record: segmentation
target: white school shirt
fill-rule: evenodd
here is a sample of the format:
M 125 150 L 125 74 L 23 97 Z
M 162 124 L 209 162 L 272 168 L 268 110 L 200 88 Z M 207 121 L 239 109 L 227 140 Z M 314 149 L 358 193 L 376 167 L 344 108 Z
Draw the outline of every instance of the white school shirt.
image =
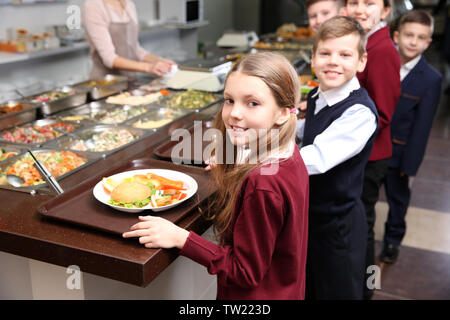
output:
M 319 174 L 324 173 L 354 156 L 362 150 L 377 127 L 376 117 L 370 109 L 363 105 L 359 104 L 355 104 L 349 108 L 327 128 L 320 134 L 316 136 L 312 144 L 301 148 L 300 153 L 306 166 L 309 175 Z M 318 95 L 316 102 L 315 115 L 327 105 L 331 107 L 337 103 L 347 98 L 351 92 L 360 88 L 359 82 L 355 75 L 351 80 L 340 87 L 331 89 L 324 92 L 319 88 L 314 97 Z M 303 140 L 304 124 L 304 119 L 298 121 L 297 126 L 297 139 Z
M 401 82 L 417 64 L 422 56 L 423 55 L 420 55 L 415 58 L 401 66 L 400 71 L 400 76 Z

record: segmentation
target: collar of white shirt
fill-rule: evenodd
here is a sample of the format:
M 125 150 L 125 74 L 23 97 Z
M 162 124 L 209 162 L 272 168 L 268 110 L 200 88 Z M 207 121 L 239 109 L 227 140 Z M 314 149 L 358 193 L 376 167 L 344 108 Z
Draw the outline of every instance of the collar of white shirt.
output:
M 420 55 L 413 59 L 401 66 L 400 73 L 401 81 L 407 76 L 412 69 L 416 66 L 420 59 L 422 55 Z
M 371 29 L 367 34 L 367 38 L 369 37 L 377 31 L 387 26 L 387 22 L 383 20 L 374 25 Z
M 323 98 L 325 105 L 320 107 L 328 106 L 332 106 L 340 102 L 348 97 L 352 91 L 360 89 L 359 81 L 355 75 L 352 79 L 341 86 L 336 88 L 330 89 L 326 91 L 322 91 L 320 87 L 316 93 L 311 97 L 314 98 L 319 94 L 319 100 Z M 320 103 L 316 103 L 316 108 L 318 105 Z M 318 112 L 317 108 L 315 113 Z

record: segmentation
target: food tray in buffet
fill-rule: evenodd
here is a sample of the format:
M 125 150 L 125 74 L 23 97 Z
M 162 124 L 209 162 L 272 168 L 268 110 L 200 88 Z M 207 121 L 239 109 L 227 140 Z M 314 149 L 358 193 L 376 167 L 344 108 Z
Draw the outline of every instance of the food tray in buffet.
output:
M 83 125 L 92 125 L 98 123 L 101 118 L 105 116 L 108 110 L 114 107 L 117 107 L 117 105 L 110 104 L 103 101 L 94 101 L 72 109 L 60 112 L 53 115 L 62 121 L 72 123 L 77 123 Z
M 156 90 L 152 90 L 136 89 L 130 91 L 122 92 L 119 94 L 111 96 L 106 99 L 106 102 L 112 104 L 125 105 L 136 106 L 147 105 L 158 101 L 161 96 L 165 94 L 170 93 L 166 89 Z
M 44 147 L 60 148 L 76 152 L 80 151 L 85 152 L 94 153 L 98 155 L 107 155 L 118 151 L 148 135 L 148 132 L 144 131 L 144 130 L 123 125 L 96 125 L 94 126 L 81 128 L 71 134 L 63 136 L 44 145 Z
M 26 98 L 26 100 L 32 103 L 38 104 L 41 110 L 44 115 L 50 115 L 61 111 L 66 109 L 75 107 L 87 103 L 87 91 L 83 89 L 71 87 L 72 86 L 63 86 L 65 87 L 58 88 Z
M 209 119 L 207 120 L 202 120 L 201 127 L 198 121 L 197 123 L 188 130 L 191 138 L 191 139 L 186 141 L 190 142 L 188 153 L 185 154 L 183 148 L 180 148 L 180 152 L 174 153 L 174 148 L 178 143 L 183 143 L 181 139 L 178 141 L 171 141 L 171 140 L 164 142 L 157 147 L 154 151 L 154 155 L 159 158 L 163 160 L 170 161 L 176 163 L 199 165 L 205 166 L 203 155 L 205 150 L 212 142 L 205 139 L 201 139 L 200 148 L 196 147 L 195 141 L 193 137 L 195 137 L 195 130 L 201 130 L 201 138 L 207 129 L 212 128 L 214 119 Z
M 164 107 L 187 109 L 195 110 L 197 112 L 210 106 L 221 101 L 224 97 L 220 94 L 202 91 L 191 89 L 185 90 L 168 90 L 170 94 L 163 95 L 159 100 L 159 104 Z
M 37 116 L 37 109 L 38 105 L 25 101 L 7 101 L 9 102 L 0 103 L 0 130 L 11 127 L 35 120 Z
M 89 96 L 91 100 L 99 100 L 103 98 L 120 92 L 128 88 L 128 79 L 126 76 L 118 75 L 112 75 L 110 74 L 100 78 L 86 81 L 78 83 L 73 86 L 76 88 L 80 88 L 88 91 Z
M 0 188 L 4 189 L 15 190 L 32 193 L 32 190 L 50 189 L 50 188 L 34 165 L 34 161 L 31 156 L 27 151 L 23 151 L 16 156 L 0 162 L 0 170 L 3 174 L 0 177 Z M 75 152 L 54 148 L 40 148 L 38 149 L 31 149 L 33 153 L 37 158 L 51 173 L 56 180 L 60 180 L 88 166 L 101 158 L 97 155 L 83 152 Z M 19 187 L 14 187 L 8 183 L 5 176 L 7 174 L 13 174 L 18 176 L 24 180 L 24 184 Z
M 112 107 L 107 109 L 106 112 L 97 118 L 97 123 L 102 124 L 121 124 L 128 120 L 138 117 L 148 112 L 157 107 L 157 104 L 152 104 L 148 105 L 140 106 L 120 105 L 116 105 Z
M 10 158 L 14 157 L 23 151 L 22 149 L 16 146 L 0 143 L 0 162 L 1 162 Z
M 28 148 L 38 147 L 65 134 L 65 133 L 74 131 L 80 127 L 80 124 L 71 123 L 67 123 L 54 118 L 47 118 L 34 121 L 0 131 L 0 142 L 11 144 L 21 147 Z
M 155 130 L 168 124 L 194 111 L 187 109 L 176 108 L 162 107 L 158 107 L 153 109 L 147 113 L 137 118 L 132 119 L 124 123 L 138 129 L 146 130 Z
M 138 221 L 138 215 L 142 215 L 145 212 L 135 213 L 129 213 L 116 210 L 105 204 L 95 199 L 93 192 L 94 187 L 104 178 L 115 174 L 134 170 L 147 169 L 161 169 L 177 171 L 188 175 L 195 180 L 199 187 L 196 193 L 190 198 L 179 205 L 164 211 L 159 212 L 145 211 L 149 214 L 155 214 L 175 223 L 180 221 L 192 212 L 210 196 L 215 190 L 210 184 L 209 174 L 202 168 L 190 166 L 177 165 L 172 163 L 153 159 L 136 159 L 122 164 L 105 172 L 101 173 L 87 181 L 68 191 L 44 203 L 38 208 L 38 212 L 45 217 L 84 226 L 119 235 L 128 230 L 134 224 Z

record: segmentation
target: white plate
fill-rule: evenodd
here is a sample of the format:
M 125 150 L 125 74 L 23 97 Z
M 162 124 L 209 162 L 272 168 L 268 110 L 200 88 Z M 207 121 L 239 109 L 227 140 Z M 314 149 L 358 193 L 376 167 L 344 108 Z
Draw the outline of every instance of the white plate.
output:
M 148 173 L 152 173 L 173 180 L 183 181 L 184 185 L 188 189 L 183 191 L 188 194 L 185 198 L 175 203 L 169 205 L 158 207 L 153 207 L 150 202 L 147 206 L 139 208 L 128 208 L 109 204 L 110 196 L 104 189 L 102 180 L 97 183 L 93 190 L 93 194 L 96 199 L 101 202 L 117 210 L 127 212 L 131 212 L 135 213 L 150 209 L 154 211 L 161 211 L 169 209 L 178 205 L 190 198 L 197 192 L 198 185 L 195 179 L 188 175 L 177 171 L 162 169 L 142 169 L 129 171 L 116 174 L 107 178 L 115 178 L 122 179 L 134 176 L 135 175 L 145 175 Z

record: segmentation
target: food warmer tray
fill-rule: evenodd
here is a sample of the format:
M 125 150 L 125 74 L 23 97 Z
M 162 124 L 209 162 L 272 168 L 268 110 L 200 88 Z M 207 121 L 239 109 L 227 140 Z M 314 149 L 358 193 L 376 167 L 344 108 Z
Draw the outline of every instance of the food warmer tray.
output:
M 14 145 L 19 147 L 20 148 L 35 148 L 39 147 L 48 142 L 54 140 L 54 139 L 42 142 L 31 143 L 11 142 L 2 139 L 3 133 L 4 132 L 13 130 L 14 128 L 10 128 L 0 131 L 0 143 L 2 143 Z M 58 119 L 54 118 L 45 118 L 47 119 L 42 119 L 34 121 L 33 122 L 24 124 L 15 128 L 20 128 L 24 127 L 33 126 L 40 126 L 40 127 L 56 123 L 64 123 Z M 74 130 L 72 130 L 72 132 L 74 131 L 81 127 L 79 124 L 69 123 L 65 123 L 74 127 Z M 64 135 L 62 130 L 60 135 Z
M 70 95 L 46 102 L 36 102 L 40 107 L 41 110 L 44 115 L 51 115 L 58 112 L 84 104 L 87 102 L 87 91 L 80 88 L 75 88 L 70 86 L 66 86 L 61 88 L 57 88 L 52 90 L 35 95 L 26 98 L 27 101 L 33 102 L 33 100 L 39 96 L 56 92 L 68 93 L 74 91 L 74 93 Z
M 22 110 L 20 110 L 13 112 L 4 114 L 0 111 L 0 130 L 11 127 L 21 125 L 21 124 L 35 120 L 37 116 L 37 109 L 39 105 L 26 101 L 9 101 L 4 103 L 0 104 L 0 109 L 5 108 L 15 107 L 19 105 L 22 106 Z
M 72 149 L 73 145 L 78 141 L 77 137 L 81 138 L 84 141 L 90 140 L 94 135 L 109 130 L 116 130 L 125 129 L 129 131 L 136 139 L 117 148 L 111 150 L 99 151 L 83 151 L 83 152 L 95 154 L 95 155 L 104 157 L 111 154 L 123 149 L 130 145 L 135 143 L 148 136 L 154 132 L 149 133 L 141 129 L 130 127 L 132 126 L 118 125 L 94 125 L 96 126 L 86 127 L 82 128 L 73 132 L 74 135 L 68 135 L 62 136 L 43 145 L 45 147 L 56 148 L 60 148 L 65 150 L 69 150 L 75 152 L 80 152 L 80 151 Z
M 136 118 L 130 119 L 132 120 L 128 120 L 123 124 L 127 125 L 144 130 L 151 130 L 155 131 L 160 128 L 164 126 L 168 125 L 177 120 L 193 112 L 195 110 L 176 108 L 162 107 L 158 106 L 150 111 Z M 167 119 L 171 121 L 165 122 L 162 122 L 159 126 L 158 123 L 149 124 L 148 121 L 162 121 Z M 147 126 L 145 125 L 147 122 Z
M 118 105 L 106 103 L 105 101 L 94 101 L 72 109 L 60 112 L 54 115 L 56 117 L 62 121 L 73 123 L 71 122 L 77 123 L 83 125 L 90 125 L 97 124 L 102 116 L 110 109 L 118 106 Z
M 17 146 L 1 143 L 0 144 L 0 150 L 5 151 L 3 152 L 10 153 L 8 152 L 14 153 L 17 155 L 23 152 L 23 148 L 21 148 Z M 4 161 L 8 160 L 6 159 L 2 160 Z M 0 162 L 2 162 L 1 160 Z
M 70 190 L 44 203 L 38 208 L 38 212 L 45 217 L 84 226 L 119 235 L 128 230 L 134 224 L 138 221 L 138 216 L 145 212 L 135 213 L 127 213 L 116 210 L 96 200 L 93 195 L 93 188 L 103 177 L 107 177 L 120 172 L 142 169 L 166 169 L 179 171 L 188 175 L 195 179 L 199 187 L 197 193 L 192 197 L 181 204 L 165 211 L 157 212 L 148 211 L 148 214 L 157 215 L 162 217 L 174 223 L 178 222 L 195 210 L 211 195 L 216 191 L 210 183 L 211 181 L 209 174 L 202 168 L 179 165 L 154 159 L 137 159 L 122 164 L 98 175 Z
M 88 90 L 89 96 L 91 100 L 99 100 L 103 98 L 120 92 L 128 89 L 128 78 L 125 76 L 117 75 L 113 75 L 109 74 L 102 78 L 91 80 L 86 81 L 75 84 L 74 87 Z
M 131 120 L 141 116 L 158 107 L 158 104 L 154 104 L 136 106 L 126 105 L 113 105 L 115 106 L 107 109 L 105 114 L 100 117 L 99 116 L 98 123 L 101 124 L 122 124 L 127 121 L 131 121 Z M 131 115 L 127 118 L 123 120 L 118 119 L 109 121 L 108 122 L 107 117 L 111 117 L 113 113 L 118 112 L 126 112 L 129 110 L 133 110 L 131 109 L 136 109 L 143 110 L 143 112 L 139 114 L 135 115 Z
M 186 90 L 182 90 L 170 89 L 171 90 L 167 90 L 172 94 L 160 97 L 158 104 L 162 107 L 191 110 L 197 112 L 199 112 L 210 107 L 211 106 L 222 101 L 223 100 L 223 96 L 222 94 L 203 91 L 200 92 L 203 92 L 208 94 L 212 94 L 215 96 L 215 100 L 200 107 L 196 108 L 186 108 L 180 107 L 170 106 L 168 102 L 169 100 L 173 95 L 190 91 L 190 89 Z M 201 90 L 191 90 L 194 91 L 199 91 Z
M 59 181 L 74 173 L 75 173 L 97 161 L 103 159 L 100 156 L 92 153 L 75 151 L 77 152 L 73 152 L 78 155 L 86 157 L 87 161 L 86 163 L 60 176 L 55 178 L 58 182 Z M 14 187 L 8 184 L 0 184 L 0 188 L 4 189 L 20 191 L 28 193 L 33 193 L 33 191 L 37 191 L 42 190 L 48 193 L 52 190 L 49 186 L 47 182 L 38 185 L 21 187 Z M 23 151 L 16 156 L 0 162 L 0 171 L 5 172 L 9 166 L 29 153 L 27 151 Z M 34 155 L 38 155 L 44 153 L 55 151 L 67 151 L 59 148 L 54 148 L 44 147 L 46 148 L 31 149 Z

